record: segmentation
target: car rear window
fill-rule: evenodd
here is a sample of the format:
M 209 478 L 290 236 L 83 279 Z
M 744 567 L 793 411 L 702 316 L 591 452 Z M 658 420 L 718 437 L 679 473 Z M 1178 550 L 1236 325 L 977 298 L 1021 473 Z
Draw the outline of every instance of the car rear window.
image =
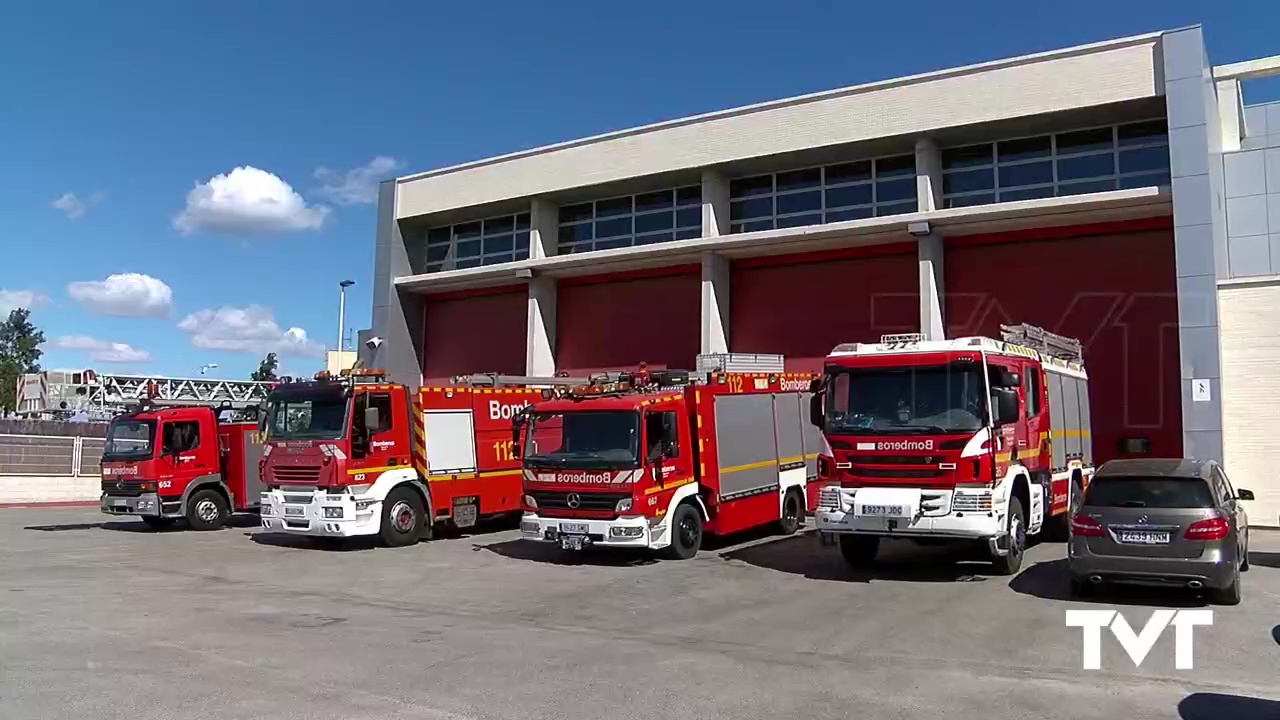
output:
M 1158 477 L 1098 477 L 1090 483 L 1085 499 L 1085 505 L 1100 507 L 1198 508 L 1214 508 L 1214 500 L 1208 484 L 1201 479 Z

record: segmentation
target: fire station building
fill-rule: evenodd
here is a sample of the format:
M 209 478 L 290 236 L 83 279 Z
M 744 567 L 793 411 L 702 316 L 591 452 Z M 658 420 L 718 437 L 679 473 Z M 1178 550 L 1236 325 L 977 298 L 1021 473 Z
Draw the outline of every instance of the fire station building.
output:
M 1235 484 L 1254 490 L 1253 522 L 1275 525 L 1280 514 L 1280 478 L 1267 467 L 1280 449 L 1273 418 L 1280 401 L 1280 104 L 1244 106 L 1240 83 L 1280 71 L 1280 57 L 1214 67 L 1208 62 L 1201 29 L 1193 26 L 713 112 L 402 177 L 380 186 L 372 333 L 385 340 L 369 360 L 410 385 L 476 372 L 542 375 L 634 367 L 692 367 L 698 353 L 779 353 L 793 370 L 815 370 L 838 342 L 877 341 L 883 333 L 923 332 L 928 338 L 1000 334 L 1000 325 L 1027 322 L 1082 340 L 1091 381 L 1093 440 L 1097 460 L 1141 454 L 1224 458 Z

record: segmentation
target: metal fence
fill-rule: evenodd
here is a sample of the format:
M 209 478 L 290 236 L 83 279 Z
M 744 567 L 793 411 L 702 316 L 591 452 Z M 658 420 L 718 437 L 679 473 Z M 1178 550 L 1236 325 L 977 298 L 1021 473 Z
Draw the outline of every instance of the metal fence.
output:
M 74 477 L 99 475 L 104 438 L 75 436 L 19 434 L 0 435 L 0 475 L 19 476 L 67 476 Z

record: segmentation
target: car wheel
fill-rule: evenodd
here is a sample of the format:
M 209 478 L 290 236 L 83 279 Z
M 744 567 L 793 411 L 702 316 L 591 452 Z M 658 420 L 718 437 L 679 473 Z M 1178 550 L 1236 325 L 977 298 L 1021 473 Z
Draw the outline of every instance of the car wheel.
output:
M 878 554 L 880 540 L 879 536 L 870 536 L 845 534 L 839 536 L 839 546 L 842 557 L 847 565 L 853 568 L 863 568 L 873 564 Z
M 1238 570 L 1233 577 L 1232 582 L 1225 588 L 1214 589 L 1211 594 L 1211 599 L 1215 604 L 1224 605 L 1238 605 L 1241 601 L 1241 580 Z
M 801 523 L 803 512 L 799 493 L 791 489 L 784 498 L 782 505 L 782 515 L 778 523 L 778 532 L 783 535 L 792 535 L 798 530 Z
M 703 534 L 703 525 L 701 515 L 697 508 L 687 503 L 678 506 L 673 514 L 670 532 L 671 536 L 670 545 L 662 552 L 665 558 L 673 560 L 685 560 L 693 558 L 699 550 L 702 542 Z
M 1026 521 L 1020 498 L 1014 497 L 1010 499 L 1006 532 L 1008 536 L 1008 552 L 1002 556 L 996 555 L 991 558 L 997 574 L 1007 576 L 1016 574 L 1020 570 L 1026 546 Z
M 189 524 L 192 529 L 200 531 L 219 529 L 224 525 L 230 513 L 225 500 L 219 491 L 209 488 L 196 491 L 188 501 L 186 516 Z

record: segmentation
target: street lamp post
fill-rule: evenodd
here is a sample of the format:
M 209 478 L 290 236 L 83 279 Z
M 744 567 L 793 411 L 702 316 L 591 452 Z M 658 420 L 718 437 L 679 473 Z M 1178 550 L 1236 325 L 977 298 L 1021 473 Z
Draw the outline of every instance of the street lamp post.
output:
M 338 322 L 338 337 L 337 350 L 341 353 L 343 349 L 343 343 L 345 315 L 345 290 L 356 283 L 351 280 L 344 280 L 339 283 L 340 287 L 340 298 Z

